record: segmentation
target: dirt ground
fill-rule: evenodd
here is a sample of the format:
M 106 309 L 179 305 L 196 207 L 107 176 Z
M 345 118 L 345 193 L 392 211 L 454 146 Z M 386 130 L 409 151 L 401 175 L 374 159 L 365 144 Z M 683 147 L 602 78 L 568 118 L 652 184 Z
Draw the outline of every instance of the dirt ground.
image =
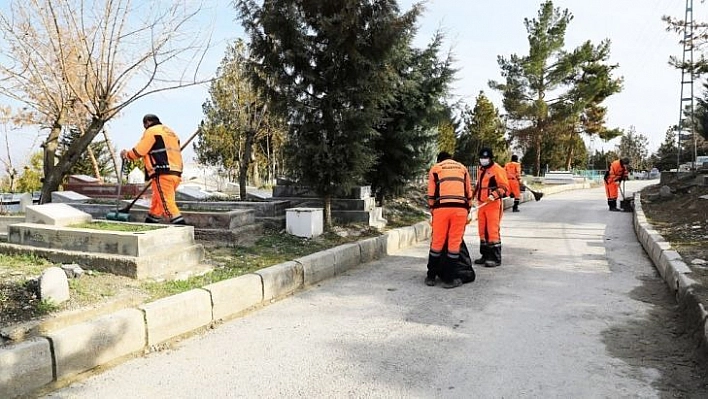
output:
M 685 181 L 677 181 L 667 185 L 672 193 L 664 197 L 660 195 L 661 184 L 646 187 L 641 193 L 642 208 L 650 223 L 679 253 L 692 271 L 692 278 L 702 284 L 703 289 L 697 289 L 696 294 L 702 298 L 703 303 L 708 303 L 708 199 L 700 197 L 708 196 L 708 186 L 689 183 Z

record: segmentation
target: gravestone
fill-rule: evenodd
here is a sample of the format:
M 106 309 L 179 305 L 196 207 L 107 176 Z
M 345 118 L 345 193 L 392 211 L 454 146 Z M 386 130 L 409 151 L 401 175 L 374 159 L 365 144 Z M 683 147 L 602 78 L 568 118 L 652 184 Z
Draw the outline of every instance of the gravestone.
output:
M 79 193 L 74 191 L 55 191 L 51 193 L 51 203 L 85 203 L 92 198 Z
M 176 196 L 177 200 L 188 201 L 201 201 L 207 199 L 210 195 L 201 189 L 187 186 L 180 186 L 176 192 Z
M 101 181 L 100 180 L 94 177 L 86 175 L 78 174 L 80 175 L 73 175 L 69 176 L 68 181 L 70 183 L 98 183 Z
M 70 299 L 68 280 L 67 276 L 63 269 L 58 267 L 49 267 L 43 271 L 39 281 L 39 287 L 40 299 L 44 301 L 50 301 L 55 304 L 60 304 Z
M 91 222 L 92 218 L 90 214 L 78 210 L 66 204 L 58 203 L 51 203 L 47 204 L 26 206 L 25 223 L 41 224 L 57 226 L 65 226 L 83 223 Z
M 29 206 L 33 205 L 34 201 L 33 197 L 31 193 L 22 193 L 20 197 L 20 212 L 24 213 L 26 211 L 26 207 Z

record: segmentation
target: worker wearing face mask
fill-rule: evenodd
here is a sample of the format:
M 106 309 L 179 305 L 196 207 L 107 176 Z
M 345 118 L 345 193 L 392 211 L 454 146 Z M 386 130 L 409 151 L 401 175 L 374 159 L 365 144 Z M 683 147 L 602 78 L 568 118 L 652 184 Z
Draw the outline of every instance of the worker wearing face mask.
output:
M 476 184 L 473 195 L 478 205 L 477 213 L 478 219 L 478 230 L 480 241 L 480 249 L 481 257 L 475 260 L 474 264 L 482 264 L 487 267 L 501 266 L 501 244 L 500 225 L 503 212 L 503 197 L 509 193 L 509 184 L 506 172 L 500 165 L 494 162 L 492 150 L 484 147 L 479 153 L 479 166 Z

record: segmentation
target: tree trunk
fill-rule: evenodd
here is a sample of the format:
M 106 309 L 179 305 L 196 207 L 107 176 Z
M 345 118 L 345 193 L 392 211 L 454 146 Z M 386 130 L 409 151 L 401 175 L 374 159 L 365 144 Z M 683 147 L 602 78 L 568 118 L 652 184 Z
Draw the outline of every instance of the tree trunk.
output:
M 105 128 L 102 131 L 104 137 L 105 143 L 108 149 L 114 168 L 117 178 L 118 179 L 122 178 L 123 177 L 118 175 L 122 172 L 120 172 L 120 170 L 117 159 L 115 149 L 112 144 L 111 140 L 110 140 L 107 132 Z
M 536 174 L 534 174 L 538 177 L 541 176 L 541 156 L 542 138 L 541 131 L 536 138 L 535 142 L 536 158 L 535 162 Z
M 574 130 L 574 126 L 570 132 L 570 136 L 568 142 L 568 149 L 566 157 L 566 170 L 570 171 L 572 166 L 573 156 L 574 158 L 575 144 L 578 138 L 578 134 Z
M 55 179 L 51 177 L 56 169 L 56 155 L 60 134 L 61 134 L 62 126 L 60 121 L 56 121 L 50 130 L 48 137 L 42 145 L 43 151 L 43 167 L 44 177 L 42 180 L 42 187 L 40 197 L 40 203 L 46 203 L 51 201 L 51 192 L 56 190 L 59 185 L 60 181 L 54 182 Z
M 566 170 L 570 171 L 571 170 L 575 147 L 575 138 L 573 135 L 569 143 L 569 148 L 567 153 L 566 164 Z
M 248 168 L 250 163 L 251 156 L 253 143 L 254 139 L 256 133 L 254 129 L 249 129 L 246 133 L 246 138 L 244 146 L 244 153 L 240 159 L 239 178 L 239 192 L 240 200 L 244 201 L 247 197 L 247 193 L 246 189 Z
M 94 173 L 94 176 L 100 181 L 98 182 L 103 182 L 103 177 L 101 176 L 99 166 L 96 158 L 94 153 L 90 145 L 87 148 L 88 155 L 92 165 Z
M 51 202 L 51 193 L 58 190 L 64 178 L 70 169 L 77 161 L 86 150 L 90 144 L 103 127 L 105 121 L 93 118 L 85 131 L 86 133 L 73 141 L 62 155 L 56 162 L 47 162 L 56 159 L 56 152 L 60 128 L 59 132 L 55 132 L 56 125 L 52 129 L 50 135 L 45 143 L 44 154 L 45 163 L 44 168 L 45 173 L 41 190 L 40 199 L 40 203 L 46 203 Z M 53 134 L 57 134 L 52 140 Z M 49 151 L 53 148 L 52 152 Z
M 324 222 L 324 227 L 326 231 L 331 230 L 332 226 L 331 203 L 332 197 L 331 195 L 327 195 L 323 198 L 324 200 L 324 208 L 323 212 Z

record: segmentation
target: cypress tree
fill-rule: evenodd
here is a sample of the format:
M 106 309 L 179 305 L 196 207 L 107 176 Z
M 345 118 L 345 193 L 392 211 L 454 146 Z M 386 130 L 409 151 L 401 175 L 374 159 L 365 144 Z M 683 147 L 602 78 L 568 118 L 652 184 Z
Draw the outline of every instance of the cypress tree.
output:
M 284 109 L 289 125 L 287 155 L 289 169 L 299 181 L 311 187 L 324 199 L 325 227 L 331 227 L 331 198 L 349 192 L 353 186 L 360 184 L 376 160 L 371 143 L 378 135 L 373 126 L 380 121 L 385 105 L 392 101 L 397 75 L 391 65 L 397 45 L 409 35 L 420 12 L 420 5 L 401 15 L 396 0 L 339 0 L 294 2 L 290 0 L 265 0 L 262 4 L 254 0 L 236 0 L 235 4 L 246 32 L 250 39 L 251 67 L 255 82 Z

